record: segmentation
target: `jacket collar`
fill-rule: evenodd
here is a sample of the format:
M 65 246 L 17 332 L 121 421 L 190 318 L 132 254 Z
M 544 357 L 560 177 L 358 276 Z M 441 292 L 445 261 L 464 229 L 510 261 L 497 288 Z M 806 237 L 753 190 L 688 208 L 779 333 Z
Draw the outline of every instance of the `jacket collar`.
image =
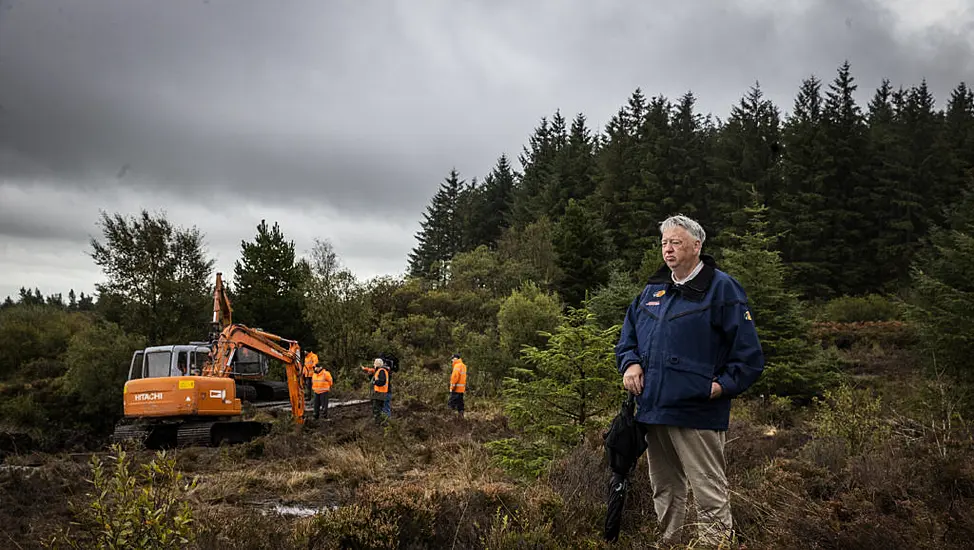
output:
M 677 285 L 673 283 L 671 269 L 665 264 L 653 275 L 648 280 L 648 284 L 666 284 L 671 288 L 678 292 L 682 293 L 685 298 L 692 301 L 702 301 L 706 295 L 713 280 L 717 266 L 715 259 L 710 254 L 701 254 L 700 258 L 704 265 L 698 275 L 685 284 Z

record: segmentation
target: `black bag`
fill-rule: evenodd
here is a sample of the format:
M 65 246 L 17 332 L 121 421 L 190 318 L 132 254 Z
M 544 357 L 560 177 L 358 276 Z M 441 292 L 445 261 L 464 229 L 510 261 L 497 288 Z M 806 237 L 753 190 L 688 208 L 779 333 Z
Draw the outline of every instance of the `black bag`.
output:
M 379 354 L 379 358 L 383 360 L 384 364 L 389 368 L 390 372 L 394 373 L 399 371 L 399 359 L 393 354 L 389 352 L 383 352 Z
M 625 502 L 630 483 L 627 478 L 635 468 L 641 455 L 648 446 L 645 440 L 645 431 L 641 425 L 636 422 L 634 417 L 635 397 L 629 393 L 618 414 L 614 419 L 609 429 L 604 435 L 606 455 L 612 474 L 610 482 L 604 530 L 604 540 L 612 542 L 618 539 Z
M 629 393 L 619 413 L 614 419 L 609 429 L 604 435 L 604 444 L 608 463 L 611 470 L 621 475 L 628 475 L 635 467 L 640 457 L 648 446 L 645 440 L 645 431 L 634 419 L 635 397 Z

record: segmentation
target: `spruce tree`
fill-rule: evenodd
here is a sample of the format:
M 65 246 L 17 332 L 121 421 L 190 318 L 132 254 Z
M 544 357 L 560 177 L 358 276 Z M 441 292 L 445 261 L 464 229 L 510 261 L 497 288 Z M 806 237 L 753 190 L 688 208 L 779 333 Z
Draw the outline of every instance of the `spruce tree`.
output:
M 713 220 L 709 225 L 716 236 L 714 243 L 720 246 L 724 229 L 740 232 L 746 229 L 747 220 L 743 210 L 749 203 L 749 193 L 752 188 L 756 189 L 762 203 L 774 209 L 782 199 L 782 187 L 780 165 L 781 120 L 779 111 L 772 101 L 765 98 L 757 82 L 732 109 L 729 119 L 718 135 L 718 161 L 714 168 L 717 172 L 719 184 L 711 184 L 708 194 L 713 198 Z
M 598 219 L 573 199 L 570 199 L 564 216 L 558 224 L 554 237 L 554 246 L 558 256 L 558 264 L 562 272 L 558 287 L 562 295 L 569 304 L 576 306 L 580 305 L 589 289 L 594 289 L 608 281 L 609 265 L 611 251 L 602 225 Z
M 953 375 L 969 380 L 974 380 L 974 370 L 970 366 L 970 358 L 974 352 L 974 282 L 969 275 L 974 267 L 974 195 L 967 193 L 953 213 L 951 225 L 933 227 L 921 246 L 911 267 L 912 285 L 909 291 L 908 319 L 917 326 L 926 362 Z
M 629 98 L 627 106 L 620 110 L 608 123 L 605 130 L 606 141 L 597 154 L 597 188 L 592 201 L 588 201 L 590 210 L 599 213 L 613 247 L 625 265 L 635 267 L 639 265 L 644 249 L 653 245 L 655 225 L 661 216 L 659 201 L 662 196 L 662 189 L 654 171 L 656 167 L 654 147 L 647 137 L 647 105 L 645 97 L 638 88 Z
M 878 231 L 869 239 L 869 246 L 873 250 L 876 273 L 875 289 L 890 288 L 895 282 L 906 280 L 916 239 L 920 232 L 918 215 L 922 213 L 922 197 L 911 188 L 908 168 L 904 162 L 906 155 L 901 126 L 902 122 L 898 116 L 893 102 L 895 93 L 888 80 L 884 79 L 868 105 L 869 147 L 868 173 L 874 184 L 870 210 L 882 214 L 876 222 Z
M 774 232 L 782 235 L 781 247 L 782 257 L 793 269 L 803 297 L 826 298 L 833 295 L 830 276 L 830 257 L 822 236 L 826 234 L 829 221 L 818 214 L 826 209 L 826 172 L 823 167 L 828 158 L 823 122 L 823 102 L 821 94 L 821 81 L 814 75 L 804 79 L 783 130 L 784 155 L 782 167 L 785 191 L 778 205 L 778 214 L 775 218 Z
M 865 172 L 867 137 L 863 115 L 853 96 L 857 88 L 847 60 L 841 66 L 827 93 L 823 113 L 826 157 L 825 161 L 824 208 L 817 213 L 826 223 L 820 243 L 830 256 L 827 264 L 829 272 L 828 287 L 838 294 L 857 294 L 865 292 L 877 278 L 874 250 L 868 245 L 878 234 L 877 229 L 886 213 L 876 212 L 871 201 L 875 183 Z
M 477 218 L 481 224 L 479 228 L 481 237 L 476 245 L 485 244 L 495 249 L 503 231 L 507 226 L 507 219 L 511 210 L 517 175 L 510 163 L 506 155 L 501 155 L 492 171 L 485 179 L 481 190 L 483 199 L 480 204 L 482 210 Z
M 233 306 L 233 321 L 254 327 L 288 338 L 296 339 L 308 346 L 312 337 L 311 330 L 302 320 L 304 305 L 300 291 L 302 280 L 296 261 L 294 242 L 286 238 L 277 222 L 269 227 L 265 219 L 260 221 L 253 242 L 241 241 L 241 256 L 235 263 L 233 281 L 234 291 Z
M 523 227 L 539 219 L 549 211 L 547 188 L 553 185 L 552 179 L 557 177 L 555 164 L 558 153 L 567 142 L 567 132 L 564 118 L 557 110 L 550 123 L 546 117 L 542 118 L 540 125 L 529 139 L 529 146 L 525 147 L 519 158 L 523 175 L 515 187 L 507 224 L 513 227 Z
M 747 230 L 741 234 L 730 235 L 728 247 L 724 252 L 721 267 L 741 284 L 748 296 L 749 310 L 759 335 L 766 362 L 765 371 L 750 393 L 759 393 L 809 397 L 821 391 L 826 381 L 827 373 L 820 370 L 819 364 L 813 361 L 814 355 L 813 349 L 806 339 L 809 323 L 803 315 L 798 293 L 787 284 L 787 268 L 774 244 L 778 237 L 769 233 L 768 208 L 761 204 L 758 194 L 754 192 L 751 205 L 744 209 L 749 221 Z
M 458 212 L 461 193 L 464 184 L 455 168 L 441 185 L 428 206 L 421 225 L 421 230 L 416 235 L 419 244 L 409 253 L 409 270 L 411 275 L 426 278 L 432 281 L 445 282 L 448 272 L 446 268 L 450 259 L 462 249 L 462 221 Z

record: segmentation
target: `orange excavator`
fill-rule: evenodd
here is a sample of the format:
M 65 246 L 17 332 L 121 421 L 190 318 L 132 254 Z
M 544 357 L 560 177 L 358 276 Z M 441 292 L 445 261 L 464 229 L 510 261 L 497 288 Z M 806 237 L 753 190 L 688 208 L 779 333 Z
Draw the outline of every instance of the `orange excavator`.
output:
M 254 364 L 254 355 L 261 355 L 282 361 L 286 371 L 288 396 L 294 421 L 303 425 L 305 407 L 300 346 L 296 341 L 232 322 L 229 300 L 224 291 L 221 273 L 217 273 L 210 342 L 196 342 L 185 345 L 167 345 L 150 347 L 134 353 L 127 381 L 123 391 L 124 417 L 116 427 L 113 437 L 114 442 L 141 438 L 148 448 L 245 442 L 265 433 L 270 427 L 265 423 L 243 420 L 240 393 L 257 393 L 253 386 L 245 383 L 260 379 L 267 372 L 246 367 Z

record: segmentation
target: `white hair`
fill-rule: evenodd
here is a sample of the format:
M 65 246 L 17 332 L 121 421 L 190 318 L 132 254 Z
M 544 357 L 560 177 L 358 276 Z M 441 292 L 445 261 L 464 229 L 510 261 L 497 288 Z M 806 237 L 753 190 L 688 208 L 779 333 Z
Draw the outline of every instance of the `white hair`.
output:
M 659 228 L 661 234 L 666 231 L 675 227 L 682 227 L 695 239 L 700 241 L 702 246 L 706 238 L 706 234 L 702 226 L 694 220 L 682 214 L 678 214 L 670 217 L 660 223 Z
M 375 358 L 373 363 L 375 368 L 377 368 L 383 366 L 384 363 L 382 359 L 378 358 Z

